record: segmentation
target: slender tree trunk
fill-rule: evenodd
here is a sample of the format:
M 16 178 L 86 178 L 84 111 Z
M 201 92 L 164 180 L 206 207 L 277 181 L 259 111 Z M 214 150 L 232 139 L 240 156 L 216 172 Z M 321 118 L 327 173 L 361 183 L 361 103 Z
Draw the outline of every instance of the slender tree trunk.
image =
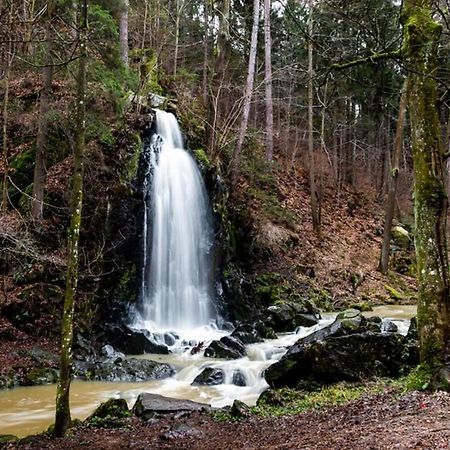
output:
M 119 18 L 119 35 L 121 56 L 121 60 L 125 67 L 128 67 L 129 62 L 128 59 L 128 18 L 129 4 L 129 0 L 123 0 L 123 3 Z
M 265 92 L 266 114 L 266 157 L 270 163 L 273 159 L 273 107 L 272 84 L 272 75 L 271 52 L 271 26 L 270 22 L 271 4 L 271 0 L 264 0 L 264 29 L 265 51 Z
M 203 7 L 204 11 L 203 12 L 204 30 L 203 41 L 203 62 L 202 85 L 202 95 L 204 104 L 206 105 L 207 101 L 208 92 L 207 88 L 208 84 L 208 67 L 209 47 L 208 43 L 209 35 L 209 0 L 204 0 Z
M 222 4 L 219 19 L 219 28 L 217 44 L 217 55 L 214 62 L 214 71 L 208 99 L 208 120 L 206 136 L 206 145 L 210 155 L 214 159 L 217 152 L 217 139 L 219 124 L 221 117 L 221 99 L 225 96 L 222 92 L 224 89 L 226 67 L 228 58 L 230 43 L 230 26 L 229 22 L 230 14 L 230 0 L 222 0 Z
M 77 81 L 77 102 L 75 132 L 74 165 L 71 206 L 72 212 L 70 226 L 68 232 L 68 241 L 67 264 L 65 299 L 61 327 L 60 366 L 60 376 L 57 388 L 55 426 L 54 432 L 56 436 L 63 436 L 71 423 L 69 396 L 71 376 L 71 355 L 73 336 L 73 321 L 74 307 L 78 278 L 78 248 L 81 220 L 83 191 L 84 153 L 85 148 L 86 84 L 87 49 L 87 0 L 80 0 L 80 51 Z
M 3 137 L 3 155 L 4 173 L 2 191 L 2 207 L 1 209 L 4 213 L 8 208 L 8 180 L 9 172 L 8 149 L 8 113 L 9 91 L 10 80 L 11 64 L 9 63 L 6 69 L 4 81 L 5 85 L 5 90 L 3 104 L 3 131 L 2 129 Z
M 247 129 L 249 116 L 250 112 L 251 100 L 253 92 L 254 77 L 255 71 L 257 47 L 257 43 L 260 11 L 260 0 L 254 0 L 253 9 L 253 21 L 251 38 L 251 42 L 247 75 L 247 79 L 244 96 L 243 114 L 242 117 L 237 144 L 235 148 L 233 165 L 235 170 L 237 169 L 238 159 L 240 154 Z
M 180 23 L 181 14 L 182 8 L 182 3 L 179 3 L 183 0 L 177 0 L 176 3 L 176 7 L 175 28 L 175 35 L 174 54 L 173 71 L 173 75 L 175 78 L 177 71 L 177 65 L 178 57 L 179 45 Z
M 43 220 L 43 205 L 46 174 L 46 164 L 49 117 L 49 105 L 51 93 L 53 76 L 52 55 L 52 20 L 54 12 L 54 4 L 53 0 L 47 1 L 47 18 L 45 34 L 46 34 L 45 55 L 45 65 L 42 70 L 43 87 L 41 92 L 40 99 L 39 120 L 36 147 L 36 151 L 31 211 L 31 214 L 34 220 Z
M 317 202 L 316 182 L 314 147 L 314 128 L 313 124 L 314 114 L 314 98 L 313 79 L 314 75 L 313 62 L 313 43 L 312 39 L 313 27 L 313 1 L 309 0 L 308 31 L 309 36 L 308 49 L 308 145 L 309 167 L 309 183 L 311 200 L 311 211 L 313 227 L 314 231 L 318 234 L 320 234 L 320 226 Z
M 77 40 L 78 36 L 78 29 L 77 25 L 78 21 L 77 18 L 78 4 L 78 0 L 72 0 L 71 5 L 70 17 L 71 21 L 69 25 L 70 25 L 70 35 L 74 42 Z
M 2 145 L 3 149 L 2 153 L 4 168 L 4 172 L 2 192 L 2 199 L 1 210 L 5 212 L 8 208 L 8 184 L 9 171 L 8 148 L 9 143 L 8 140 L 8 114 L 9 94 L 12 62 L 14 58 L 14 55 L 12 39 L 12 33 L 10 33 L 8 41 L 6 60 L 6 67 L 4 73 L 4 81 L 5 89 L 3 103 L 3 117 L 2 136 L 3 134 Z M 12 5 L 9 12 L 9 26 L 11 30 L 13 14 Z
M 407 80 L 405 80 L 400 100 L 399 107 L 395 140 L 388 181 L 388 194 L 386 203 L 385 220 L 382 244 L 380 260 L 379 265 L 379 269 L 383 274 L 387 274 L 389 259 L 391 235 L 392 224 L 394 216 L 399 166 L 400 155 L 403 143 L 403 139 L 404 121 L 407 103 Z
M 411 126 L 411 133 L 414 174 L 415 241 L 418 276 L 418 324 L 421 364 L 430 369 L 435 376 L 434 381 L 435 386 L 442 382 L 447 389 L 450 385 L 450 381 L 448 365 L 450 329 L 448 263 L 446 233 L 447 199 L 444 177 L 443 152 L 438 114 L 436 106 L 437 92 L 435 79 L 427 75 L 436 72 L 438 43 L 441 33 L 441 25 L 434 21 L 432 13 L 432 0 L 405 0 L 403 4 L 404 44 L 407 68 L 409 69 L 408 92 L 408 103 Z
M 322 107 L 321 118 L 320 143 L 321 143 L 320 162 L 320 173 L 318 195 L 318 216 L 319 228 L 321 228 L 322 222 L 322 210 L 324 194 L 324 156 L 326 152 L 329 157 L 326 147 L 325 132 L 325 126 L 327 107 L 328 84 L 328 80 L 327 80 L 324 87 L 324 95 Z M 330 160 L 331 171 L 333 169 L 333 165 Z

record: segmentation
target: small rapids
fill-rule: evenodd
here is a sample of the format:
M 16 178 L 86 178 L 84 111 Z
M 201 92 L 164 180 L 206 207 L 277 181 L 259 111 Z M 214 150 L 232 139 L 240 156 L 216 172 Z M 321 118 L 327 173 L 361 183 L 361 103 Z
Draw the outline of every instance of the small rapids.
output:
M 114 382 L 101 382 L 74 380 L 71 386 L 71 405 L 73 418 L 85 419 L 101 402 L 111 398 L 125 398 L 131 408 L 140 392 L 149 392 L 175 398 L 188 399 L 217 407 L 221 407 L 232 404 L 236 398 L 253 406 L 259 396 L 268 386 L 263 376 L 264 370 L 279 359 L 298 339 L 332 322 L 332 318 L 322 320 L 317 326 L 299 329 L 297 333 L 282 334 L 276 339 L 246 346 L 247 356 L 236 360 L 228 360 L 207 358 L 200 354 L 191 355 L 191 346 L 187 343 L 196 339 L 205 342 L 205 348 L 212 339 L 218 339 L 230 333 L 207 327 L 203 327 L 181 335 L 170 349 L 172 353 L 165 355 L 148 354 L 135 357 L 168 363 L 176 369 L 175 376 L 166 379 L 132 383 Z M 10 390 L 0 391 L 0 434 L 13 434 L 21 436 L 42 431 L 54 422 L 54 412 L 55 384 L 42 386 L 21 387 Z M 205 367 L 220 369 L 224 371 L 224 383 L 216 386 L 190 385 Z M 245 381 L 245 386 L 233 385 L 233 376 L 236 372 L 240 373 Z

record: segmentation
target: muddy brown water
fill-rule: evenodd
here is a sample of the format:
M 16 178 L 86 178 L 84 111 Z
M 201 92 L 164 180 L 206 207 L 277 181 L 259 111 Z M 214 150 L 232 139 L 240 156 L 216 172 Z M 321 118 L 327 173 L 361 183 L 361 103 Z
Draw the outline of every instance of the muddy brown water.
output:
M 140 357 L 169 363 L 178 369 L 176 375 L 169 379 L 138 383 L 72 381 L 71 389 L 71 409 L 73 418 L 86 419 L 100 403 L 110 398 L 125 398 L 131 408 L 140 392 L 151 392 L 175 398 L 189 399 L 219 407 L 232 403 L 236 397 L 250 405 L 255 404 L 259 395 L 267 386 L 262 374 L 263 370 L 282 356 L 287 346 L 291 345 L 302 336 L 313 332 L 315 328 L 301 330 L 300 334 L 283 334 L 278 339 L 247 347 L 248 357 L 232 361 L 214 360 L 197 355 L 193 357 L 188 354 L 154 355 L 145 355 Z M 56 385 L 45 385 L 44 386 L 22 387 L 0 391 L 0 434 L 12 434 L 21 437 L 43 431 L 53 423 L 55 405 Z M 389 305 L 377 307 L 372 311 L 363 313 L 367 316 L 377 316 L 390 318 L 396 321 L 400 329 L 407 329 L 409 319 L 416 314 L 416 307 L 411 305 Z M 189 385 L 205 366 L 221 368 L 225 371 L 225 384 L 211 387 Z M 244 371 L 248 386 L 239 387 L 232 384 L 230 374 L 237 370 Z M 331 322 L 336 314 L 327 314 L 321 326 Z

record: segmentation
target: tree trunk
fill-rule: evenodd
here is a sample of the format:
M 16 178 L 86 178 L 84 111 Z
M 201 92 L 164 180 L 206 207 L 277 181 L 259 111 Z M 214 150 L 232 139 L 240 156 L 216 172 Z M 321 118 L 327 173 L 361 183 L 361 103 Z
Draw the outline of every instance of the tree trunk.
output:
M 271 0 L 264 0 L 264 29 L 265 51 L 265 92 L 266 114 L 266 156 L 268 161 L 271 162 L 273 158 L 273 108 L 272 85 L 272 76 L 271 53 L 271 27 L 270 22 L 271 4 Z
M 125 67 L 128 67 L 129 62 L 128 61 L 128 20 L 129 0 L 123 0 L 123 3 L 119 18 L 119 36 L 120 42 L 121 60 Z
M 399 107 L 394 149 L 390 166 L 388 182 L 388 194 L 386 203 L 385 220 L 382 244 L 380 260 L 379 265 L 379 269 L 383 274 L 387 274 L 389 259 L 391 235 L 392 224 L 394 216 L 399 166 L 400 155 L 403 143 L 404 120 L 405 116 L 407 99 L 407 80 L 405 80 L 400 100 Z
M 3 121 L 2 132 L 3 136 L 2 143 L 3 150 L 2 153 L 4 168 L 4 172 L 2 192 L 2 199 L 1 210 L 5 212 L 8 208 L 8 182 L 9 172 L 8 149 L 8 113 L 9 93 L 11 73 L 11 68 L 14 57 L 12 38 L 12 34 L 10 33 L 8 41 L 6 60 L 6 67 L 4 73 L 4 83 L 5 89 L 3 103 Z M 9 12 L 9 27 L 11 30 L 13 14 L 13 9 L 11 5 Z
M 179 44 L 180 24 L 181 14 L 183 6 L 182 0 L 177 0 L 176 2 L 176 6 L 175 29 L 175 33 L 174 54 L 173 71 L 173 75 L 175 78 L 177 71 L 177 64 L 178 58 Z
M 207 85 L 208 87 L 208 65 L 209 47 L 208 43 L 209 35 L 209 0 L 204 0 L 203 5 L 204 10 L 203 13 L 204 28 L 203 43 L 203 58 L 202 81 L 202 95 L 204 104 L 206 105 L 208 96 Z
M 225 75 L 230 45 L 230 26 L 229 22 L 230 14 L 230 0 L 222 0 L 222 6 L 219 15 L 219 28 L 217 44 L 217 55 L 214 62 L 214 71 L 210 91 L 208 97 L 208 121 L 205 138 L 206 138 L 206 146 L 212 159 L 216 157 L 218 140 L 217 138 L 219 123 L 221 116 L 221 104 L 220 100 L 224 96 L 222 92 L 224 89 Z
M 46 42 L 45 47 L 45 65 L 42 70 L 43 87 L 41 92 L 40 99 L 39 118 L 35 161 L 34 176 L 31 211 L 32 218 L 35 220 L 43 220 L 43 205 L 46 174 L 46 163 L 49 117 L 49 104 L 52 86 L 53 73 L 52 58 L 52 19 L 54 11 L 54 2 L 51 0 L 47 2 L 47 18 L 45 32 Z
M 248 68 L 247 79 L 244 96 L 243 114 L 240 126 L 238 141 L 235 148 L 233 166 L 236 171 L 239 156 L 241 151 L 245 135 L 247 129 L 253 90 L 257 48 L 257 43 L 259 23 L 260 9 L 260 0 L 254 0 L 253 9 L 253 20 Z
M 308 47 L 308 145 L 309 167 L 309 181 L 311 205 L 311 211 L 313 227 L 314 231 L 318 234 L 320 234 L 320 227 L 317 203 L 317 197 L 315 175 L 314 138 L 314 128 L 313 124 L 314 112 L 314 100 L 313 79 L 314 75 L 313 62 L 313 43 L 312 39 L 313 27 L 313 1 L 309 0 L 308 31 L 309 36 Z
M 435 385 L 443 381 L 449 387 L 448 359 L 450 330 L 448 264 L 446 232 L 447 198 L 444 180 L 443 151 L 438 115 L 436 106 L 437 92 L 435 79 L 427 75 L 436 72 L 438 43 L 442 26 L 433 20 L 432 11 L 432 0 L 405 0 L 403 8 L 404 38 L 404 45 L 407 67 L 410 71 L 408 83 L 408 103 L 411 126 L 414 173 L 414 190 L 415 240 L 418 276 L 418 324 L 421 364 L 430 369 L 434 376 Z
M 85 139 L 85 121 L 86 111 L 85 107 L 86 89 L 87 43 L 87 0 L 82 0 L 80 4 L 80 51 L 77 81 L 77 102 L 75 132 L 74 165 L 71 206 L 72 212 L 70 226 L 68 232 L 68 242 L 67 265 L 65 298 L 61 328 L 60 364 L 60 376 L 57 388 L 55 425 L 54 434 L 62 437 L 71 423 L 69 396 L 71 376 L 71 354 L 73 335 L 73 318 L 75 297 L 78 279 L 78 245 L 80 230 L 82 206 Z

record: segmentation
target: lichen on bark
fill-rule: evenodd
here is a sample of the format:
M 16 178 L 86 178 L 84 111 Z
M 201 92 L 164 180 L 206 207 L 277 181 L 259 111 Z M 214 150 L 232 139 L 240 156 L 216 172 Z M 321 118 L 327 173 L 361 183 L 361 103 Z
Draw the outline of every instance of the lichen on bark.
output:
M 432 75 L 437 67 L 437 51 L 442 27 L 432 18 L 432 1 L 418 0 L 405 0 L 402 18 L 404 29 L 404 43 L 403 52 L 408 72 L 408 106 L 410 118 L 414 173 L 415 244 L 416 248 L 419 290 L 418 295 L 418 320 L 421 363 L 435 373 L 435 380 L 447 382 L 449 378 L 446 367 L 450 336 L 448 264 L 446 234 L 446 224 L 447 202 L 443 162 L 443 148 L 440 135 L 440 128 L 437 107 L 437 93 L 436 82 Z

